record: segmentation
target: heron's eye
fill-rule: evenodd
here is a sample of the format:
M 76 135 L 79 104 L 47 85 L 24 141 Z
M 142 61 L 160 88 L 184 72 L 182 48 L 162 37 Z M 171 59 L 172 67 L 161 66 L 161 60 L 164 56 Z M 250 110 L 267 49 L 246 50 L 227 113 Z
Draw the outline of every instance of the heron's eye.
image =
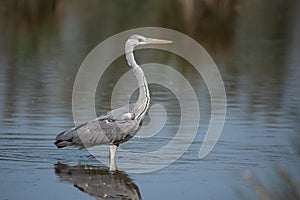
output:
M 144 40 L 140 38 L 138 38 L 138 42 L 143 42 Z

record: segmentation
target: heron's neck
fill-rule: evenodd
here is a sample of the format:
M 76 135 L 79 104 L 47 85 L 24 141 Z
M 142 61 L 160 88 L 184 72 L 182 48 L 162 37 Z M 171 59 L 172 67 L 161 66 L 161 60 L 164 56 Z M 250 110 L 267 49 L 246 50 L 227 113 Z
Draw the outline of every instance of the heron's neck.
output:
M 133 51 L 126 51 L 126 57 L 128 64 L 128 65 L 132 67 L 132 70 L 137 80 L 139 89 L 139 95 L 136 106 L 137 111 L 136 116 L 138 118 L 143 119 L 149 107 L 150 101 L 150 97 L 149 93 L 148 84 L 143 71 L 141 67 L 137 64 L 134 58 Z

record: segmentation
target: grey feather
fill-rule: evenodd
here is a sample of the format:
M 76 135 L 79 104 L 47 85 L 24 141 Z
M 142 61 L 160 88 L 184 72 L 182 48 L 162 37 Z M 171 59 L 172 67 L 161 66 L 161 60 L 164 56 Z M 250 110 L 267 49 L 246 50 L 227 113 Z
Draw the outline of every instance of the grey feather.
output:
M 140 128 L 140 124 L 139 120 L 134 120 L 133 103 L 132 105 L 119 108 L 111 111 L 104 115 L 100 116 L 94 120 L 89 121 L 78 126 L 68 130 L 61 133 L 55 138 L 56 140 L 55 144 L 60 148 L 73 145 L 81 147 L 89 147 L 97 145 L 106 144 L 117 144 L 125 142 L 135 135 Z

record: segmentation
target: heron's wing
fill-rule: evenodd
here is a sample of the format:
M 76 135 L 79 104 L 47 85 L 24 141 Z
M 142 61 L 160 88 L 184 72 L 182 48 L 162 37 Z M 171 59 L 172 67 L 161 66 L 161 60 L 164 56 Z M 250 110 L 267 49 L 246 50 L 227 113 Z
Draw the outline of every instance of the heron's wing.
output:
M 124 142 L 131 138 L 135 134 L 139 128 L 139 124 L 134 120 L 134 114 L 127 109 L 122 107 L 122 108 L 111 111 L 106 114 L 99 117 L 95 119 L 82 124 L 71 129 L 63 132 L 59 134 L 56 138 L 55 144 L 60 148 L 67 146 L 73 145 L 82 146 L 88 147 L 101 144 L 116 144 Z M 122 112 L 126 110 L 128 112 Z

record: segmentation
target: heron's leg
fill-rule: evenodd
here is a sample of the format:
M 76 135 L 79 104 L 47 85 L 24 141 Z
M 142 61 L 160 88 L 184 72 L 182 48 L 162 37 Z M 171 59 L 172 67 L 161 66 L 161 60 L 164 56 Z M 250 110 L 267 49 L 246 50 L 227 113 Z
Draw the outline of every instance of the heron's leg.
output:
M 116 166 L 115 157 L 118 146 L 118 145 L 111 144 L 110 147 L 110 166 L 109 170 L 112 171 L 116 171 Z

